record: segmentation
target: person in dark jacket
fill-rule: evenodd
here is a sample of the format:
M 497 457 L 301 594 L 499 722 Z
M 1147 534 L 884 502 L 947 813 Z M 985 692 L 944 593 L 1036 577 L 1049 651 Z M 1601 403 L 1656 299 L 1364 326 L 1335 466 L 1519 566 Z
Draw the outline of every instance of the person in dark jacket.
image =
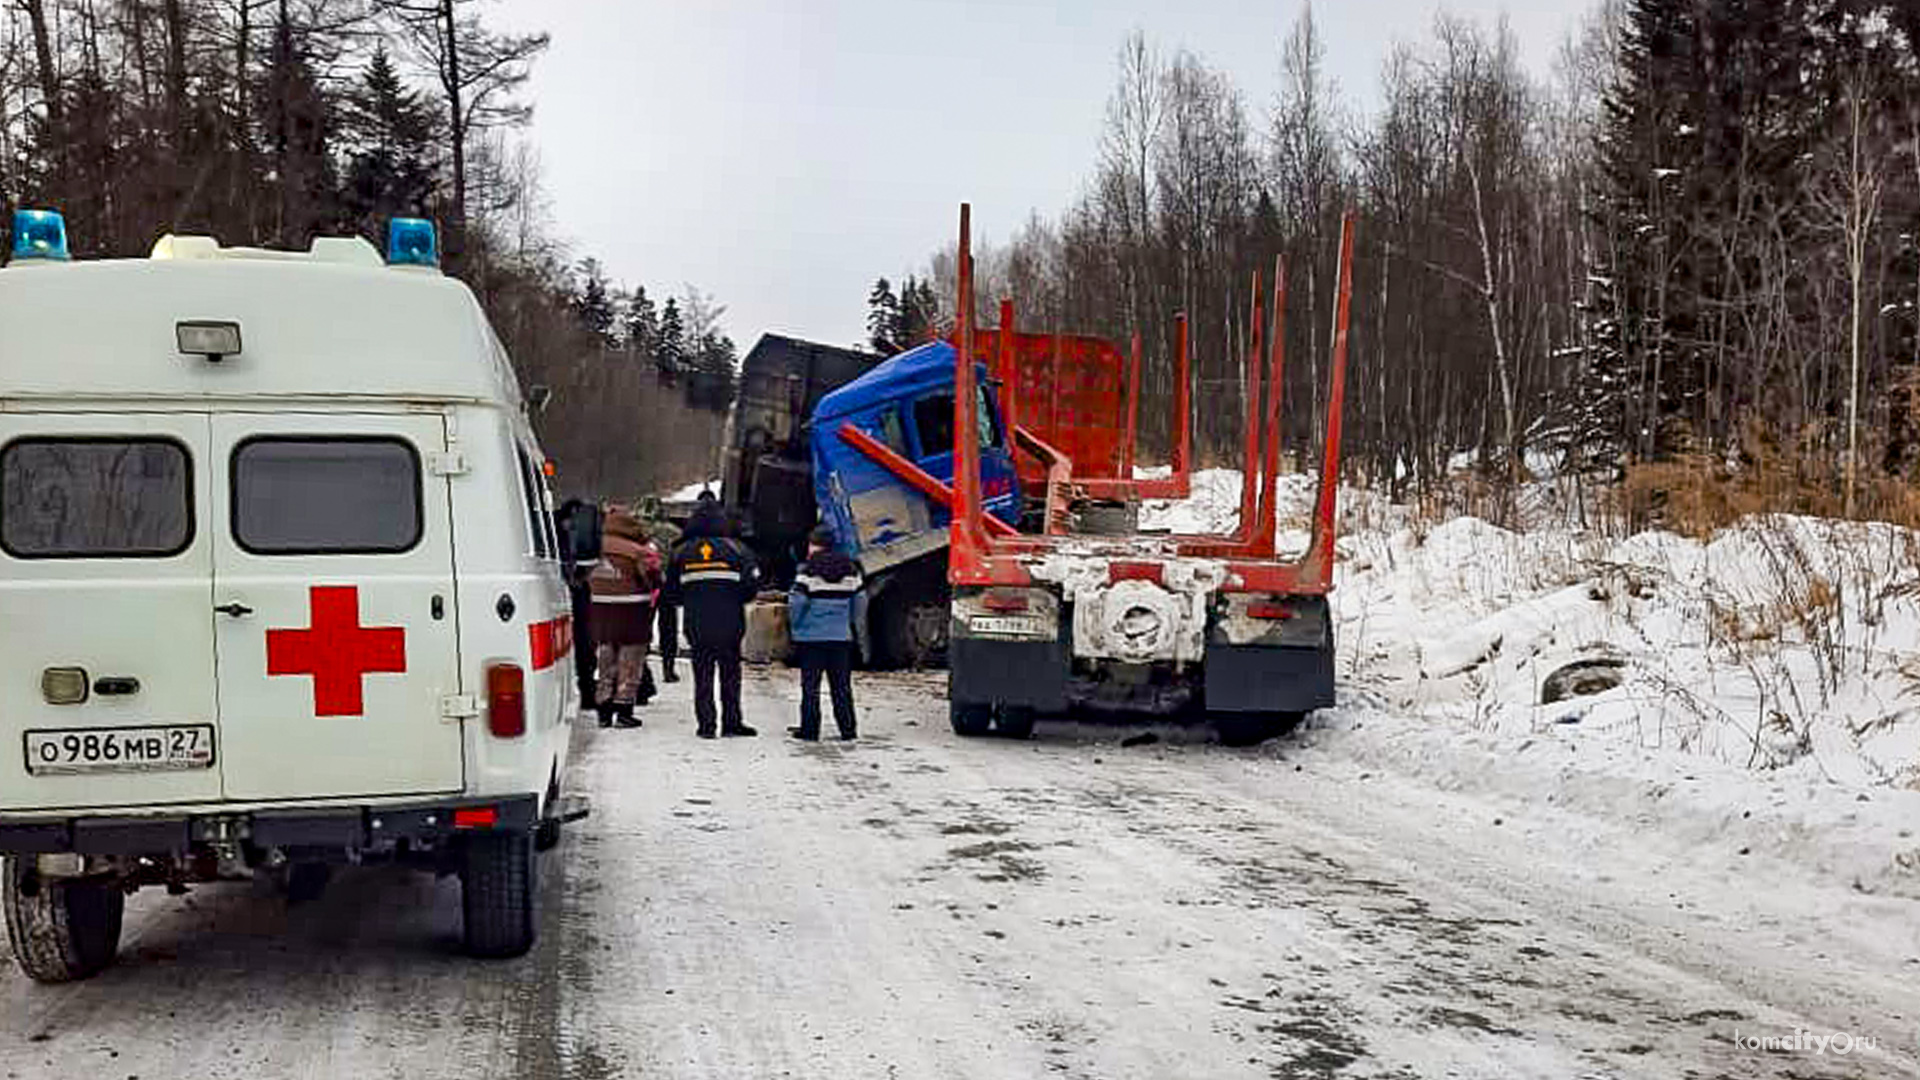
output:
M 853 627 L 862 598 L 863 579 L 856 561 L 834 549 L 832 534 L 824 525 L 812 533 L 807 559 L 800 567 L 788 597 L 790 631 L 803 674 L 799 725 L 789 729 L 791 735 L 806 742 L 819 740 L 821 721 L 819 692 L 823 674 L 829 684 L 834 716 L 842 741 L 857 737 L 851 675 L 854 645 Z
M 680 682 L 677 670 L 680 635 L 680 620 L 677 606 L 666 596 L 664 589 L 656 606 L 656 621 L 655 646 L 660 656 L 664 682 L 675 683 Z M 643 507 L 643 522 L 647 527 L 656 545 L 662 552 L 670 553 L 676 549 L 683 532 L 667 518 L 655 499 L 650 507 Z
M 655 691 L 645 663 L 653 629 L 653 607 L 662 579 L 661 557 L 641 523 L 625 510 L 613 510 L 605 519 L 601 558 L 587 578 L 592 594 L 592 635 L 597 644 L 598 682 L 596 700 L 601 726 L 639 727 L 633 709 L 650 701 Z
M 564 573 L 570 596 L 573 637 L 572 646 L 576 680 L 583 710 L 597 710 L 596 650 L 592 633 L 591 591 L 587 580 L 593 564 L 582 564 L 574 560 L 574 553 L 581 549 L 572 536 L 575 529 L 591 528 L 590 523 L 599 515 L 591 505 L 578 499 L 568 499 L 561 507 L 556 517 L 557 532 L 560 538 Z
M 700 738 L 715 738 L 715 682 L 719 693 L 719 736 L 757 736 L 757 731 L 743 723 L 741 703 L 741 652 L 745 629 L 745 608 L 757 591 L 757 569 L 751 553 L 730 535 L 727 516 L 717 503 L 708 502 L 697 509 L 667 569 L 666 597 L 679 606 L 692 649 L 696 719 Z

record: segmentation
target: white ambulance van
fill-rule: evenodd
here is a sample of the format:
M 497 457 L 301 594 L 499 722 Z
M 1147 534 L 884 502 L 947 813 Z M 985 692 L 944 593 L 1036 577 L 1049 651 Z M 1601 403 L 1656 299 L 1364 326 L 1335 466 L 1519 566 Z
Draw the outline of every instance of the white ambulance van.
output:
M 387 260 L 364 239 L 319 239 L 304 254 L 225 247 L 206 237 L 165 237 L 147 259 L 70 262 L 58 215 L 25 211 L 15 220 L 12 261 L 0 273 L 0 852 L 5 855 L 4 910 L 14 953 L 27 975 L 45 982 L 90 976 L 115 956 L 125 896 L 138 888 L 265 876 L 310 893 L 338 863 L 394 861 L 461 876 L 466 947 L 485 957 L 523 954 L 535 937 L 536 857 L 582 809 L 559 794 L 578 695 L 567 659 L 573 635 L 543 464 L 508 360 L 469 289 L 439 272 L 429 223 L 395 221 Z

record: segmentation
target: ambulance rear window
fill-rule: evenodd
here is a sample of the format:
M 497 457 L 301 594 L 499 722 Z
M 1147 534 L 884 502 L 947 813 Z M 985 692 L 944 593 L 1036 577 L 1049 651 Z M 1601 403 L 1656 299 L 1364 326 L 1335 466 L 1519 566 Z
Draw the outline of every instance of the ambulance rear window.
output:
M 232 461 L 232 522 L 235 541 L 250 553 L 262 555 L 349 554 L 398 554 L 412 549 L 421 539 L 423 524 L 420 459 L 412 446 L 404 440 L 378 437 L 275 437 L 250 438 L 235 449 Z
M 20 559 L 169 557 L 186 550 L 193 537 L 192 472 L 188 451 L 176 442 L 160 439 L 40 438 L 15 440 L 0 451 L 0 550 Z

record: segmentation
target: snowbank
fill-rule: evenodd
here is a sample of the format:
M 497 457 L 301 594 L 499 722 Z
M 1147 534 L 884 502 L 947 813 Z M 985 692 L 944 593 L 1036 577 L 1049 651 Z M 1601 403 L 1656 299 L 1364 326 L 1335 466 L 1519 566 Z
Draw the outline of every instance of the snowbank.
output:
M 1351 754 L 1446 784 L 1564 805 L 1813 865 L 1862 889 L 1920 895 L 1920 536 L 1894 527 L 1782 516 L 1751 519 L 1703 543 L 1659 531 L 1617 540 L 1551 522 L 1518 534 L 1466 516 L 1426 529 L 1409 509 L 1344 490 L 1335 596 L 1342 706 L 1321 720 L 1315 740 L 1342 742 Z M 1196 474 L 1192 500 L 1148 507 L 1147 522 L 1180 531 L 1230 532 L 1238 522 L 1239 474 L 1231 469 Z M 1542 683 L 1568 665 L 1597 663 L 1621 675 L 1613 689 L 1543 704 Z M 1279 502 L 1282 525 L 1303 528 L 1314 492 L 1308 477 L 1288 476 Z M 1565 521 L 1543 498 L 1533 521 Z
M 716 479 L 694 483 L 670 493 L 660 496 L 664 502 L 690 502 L 698 498 L 701 493 L 709 490 L 718 496 L 721 486 L 721 479 Z

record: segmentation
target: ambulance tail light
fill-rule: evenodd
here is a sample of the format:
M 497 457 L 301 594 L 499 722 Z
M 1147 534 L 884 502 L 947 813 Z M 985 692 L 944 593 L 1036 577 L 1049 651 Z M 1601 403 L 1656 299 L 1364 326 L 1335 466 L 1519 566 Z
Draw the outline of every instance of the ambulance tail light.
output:
M 490 666 L 487 671 L 488 701 L 488 723 L 490 732 L 494 737 L 504 739 L 516 738 L 524 735 L 526 729 L 525 678 L 523 669 L 517 664 L 503 663 Z
M 58 211 L 23 209 L 15 212 L 12 219 L 12 234 L 11 257 L 15 262 L 34 261 L 68 261 L 70 257 L 64 217 Z
M 496 826 L 499 820 L 499 808 L 492 806 L 455 808 L 453 816 L 454 827 L 459 830 L 490 829 Z

